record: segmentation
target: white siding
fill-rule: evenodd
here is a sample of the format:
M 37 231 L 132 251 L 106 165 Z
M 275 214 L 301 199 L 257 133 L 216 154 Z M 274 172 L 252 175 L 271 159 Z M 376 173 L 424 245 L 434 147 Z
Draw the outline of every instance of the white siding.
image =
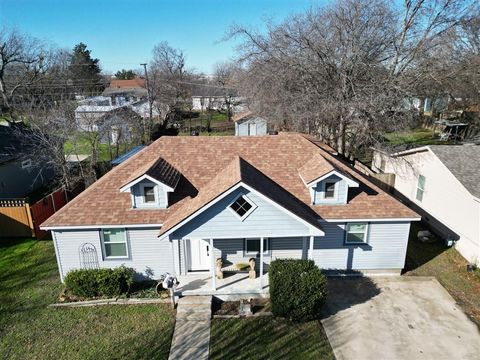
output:
M 257 125 L 256 134 L 258 136 L 267 134 L 267 123 L 265 119 L 258 117 L 242 121 L 239 121 L 235 123 L 235 135 L 238 136 L 249 136 L 251 135 L 249 131 L 249 124 L 253 123 Z
M 171 244 L 167 239 L 161 240 L 158 237 L 160 229 L 131 229 L 127 230 L 129 253 L 129 259 L 103 259 L 102 248 L 99 230 L 80 230 L 55 231 L 54 233 L 62 275 L 62 278 L 71 270 L 80 268 L 80 249 L 83 244 L 90 243 L 95 246 L 97 253 L 99 266 L 105 268 L 111 268 L 123 265 L 134 268 L 142 277 L 157 278 L 164 272 L 174 272 L 174 267 Z
M 344 241 L 345 237 L 345 223 L 322 223 L 325 230 L 325 237 L 315 237 L 314 244 L 313 259 L 320 268 L 324 269 L 355 270 L 400 269 L 404 267 L 407 246 L 410 226 L 409 222 L 384 222 L 380 223 L 370 223 L 368 229 L 368 243 L 364 245 L 346 245 Z
M 383 155 L 386 161 L 385 173 L 395 173 L 395 190 L 400 193 L 429 214 L 426 219 L 434 229 L 445 238 L 449 236 L 458 240 L 455 247 L 470 262 L 480 262 L 480 205 L 465 188 L 434 154 L 427 150 L 404 156 L 400 158 L 390 158 Z M 416 199 L 417 184 L 419 174 L 426 177 L 425 190 L 422 201 Z M 382 155 L 376 151 L 373 162 L 373 168 L 379 168 Z

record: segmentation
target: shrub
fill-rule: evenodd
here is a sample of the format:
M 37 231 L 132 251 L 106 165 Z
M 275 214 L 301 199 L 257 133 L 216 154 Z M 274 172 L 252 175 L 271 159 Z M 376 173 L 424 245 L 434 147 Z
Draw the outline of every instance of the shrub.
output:
M 295 321 L 308 321 L 319 317 L 327 295 L 327 283 L 326 278 L 312 260 L 278 259 L 271 262 L 269 269 L 269 276 L 270 296 L 272 307 L 272 311 L 274 315 L 288 318 Z
M 88 298 L 100 296 L 117 296 L 128 293 L 129 289 L 133 282 L 134 270 L 123 266 L 112 269 L 82 269 L 70 271 L 65 278 L 65 284 L 68 291 L 75 295 Z

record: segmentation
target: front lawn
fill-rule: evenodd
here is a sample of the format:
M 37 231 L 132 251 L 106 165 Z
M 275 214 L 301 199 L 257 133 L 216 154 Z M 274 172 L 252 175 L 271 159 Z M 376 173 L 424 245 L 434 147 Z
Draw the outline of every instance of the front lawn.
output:
M 462 308 L 469 317 L 480 327 L 480 276 L 473 272 L 466 272 L 467 261 L 453 248 L 447 249 L 442 245 L 437 243 L 431 244 L 426 244 L 414 239 L 412 235 L 407 250 L 406 269 L 406 276 L 434 276 L 445 288 Z M 411 232 L 416 234 L 416 230 Z
M 120 305 L 80 308 L 51 309 L 46 306 L 56 301 L 62 286 L 59 279 L 52 241 L 37 241 L 29 239 L 10 241 L 3 239 L 0 242 L 0 353 L 3 358 L 14 359 L 115 359 L 124 358 L 147 359 L 167 359 L 174 325 L 174 315 L 169 306 L 161 304 L 128 306 Z
M 323 359 L 334 359 L 333 353 L 319 320 L 305 323 L 294 323 L 278 318 L 263 316 L 254 318 L 226 319 L 212 319 L 211 331 L 210 350 L 211 359 Z

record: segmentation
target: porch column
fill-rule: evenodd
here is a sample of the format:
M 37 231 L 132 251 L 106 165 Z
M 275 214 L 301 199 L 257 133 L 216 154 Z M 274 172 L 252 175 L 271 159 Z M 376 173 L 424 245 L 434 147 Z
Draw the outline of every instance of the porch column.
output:
M 211 238 L 210 241 L 210 250 L 209 248 L 210 253 L 211 265 L 212 283 L 212 287 L 215 292 L 216 288 L 216 277 L 215 264 L 215 260 L 214 245 L 213 238 Z
M 309 251 L 308 258 L 313 260 L 314 241 L 314 236 L 310 236 Z
M 263 270 L 263 264 L 264 258 L 263 260 L 264 254 L 264 239 L 262 236 L 260 239 L 260 279 L 260 290 L 264 289 L 263 288 L 264 279 Z

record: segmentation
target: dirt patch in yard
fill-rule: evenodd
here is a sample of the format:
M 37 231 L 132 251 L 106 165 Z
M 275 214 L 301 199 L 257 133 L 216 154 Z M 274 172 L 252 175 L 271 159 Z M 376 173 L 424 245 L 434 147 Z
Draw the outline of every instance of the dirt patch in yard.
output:
M 223 301 L 219 299 L 214 298 L 212 305 L 212 309 L 213 315 L 232 315 L 236 316 L 239 315 L 240 301 Z M 253 314 L 267 313 L 271 311 L 271 307 L 269 299 L 252 299 L 251 301 Z

